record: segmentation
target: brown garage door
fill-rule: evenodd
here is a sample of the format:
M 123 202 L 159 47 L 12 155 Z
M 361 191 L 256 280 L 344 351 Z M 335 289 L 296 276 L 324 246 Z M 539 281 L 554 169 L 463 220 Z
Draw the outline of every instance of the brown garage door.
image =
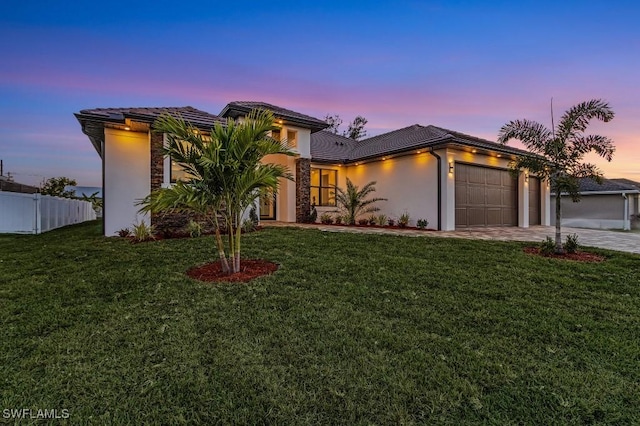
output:
M 529 225 L 541 225 L 541 207 L 540 184 L 540 179 L 535 177 L 530 176 L 528 181 L 529 187 Z
M 492 226 L 517 226 L 517 182 L 507 170 L 456 163 L 455 168 L 455 200 L 456 204 L 455 215 L 456 228 Z

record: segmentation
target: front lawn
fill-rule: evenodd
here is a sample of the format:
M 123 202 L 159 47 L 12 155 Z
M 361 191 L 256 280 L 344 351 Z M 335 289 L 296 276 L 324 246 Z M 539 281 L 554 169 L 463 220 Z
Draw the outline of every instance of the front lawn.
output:
M 0 236 L 0 409 L 69 409 L 71 423 L 104 424 L 548 424 L 640 424 L 640 256 L 602 251 L 609 258 L 604 263 L 578 263 L 525 255 L 521 243 L 329 233 L 312 230 L 270 228 L 243 237 L 245 256 L 271 260 L 282 265 L 276 273 L 247 284 L 205 284 L 188 279 L 183 272 L 215 257 L 211 237 L 162 241 L 133 245 L 122 239 L 100 237 L 96 221 L 35 236 Z

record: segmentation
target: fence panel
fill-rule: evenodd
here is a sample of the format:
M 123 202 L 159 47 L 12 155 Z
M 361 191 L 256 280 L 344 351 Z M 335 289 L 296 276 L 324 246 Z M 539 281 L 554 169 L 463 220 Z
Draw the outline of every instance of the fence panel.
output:
M 24 233 L 28 234 L 35 233 L 36 227 L 36 219 L 37 201 L 34 194 L 27 194 L 1 191 L 0 194 L 0 233 Z
M 86 201 L 56 197 L 44 196 L 37 194 L 25 194 L 0 191 L 0 233 L 25 233 L 36 234 L 72 224 L 79 223 L 90 220 L 94 220 L 96 216 L 91 203 Z

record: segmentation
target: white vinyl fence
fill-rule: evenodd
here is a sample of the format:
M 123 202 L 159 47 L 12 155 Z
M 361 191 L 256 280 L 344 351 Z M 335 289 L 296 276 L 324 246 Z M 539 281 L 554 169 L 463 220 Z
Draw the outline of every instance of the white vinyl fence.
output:
M 86 201 L 35 194 L 28 194 L 0 191 L 0 233 L 37 234 L 68 225 L 96 219 L 96 215 L 91 203 Z

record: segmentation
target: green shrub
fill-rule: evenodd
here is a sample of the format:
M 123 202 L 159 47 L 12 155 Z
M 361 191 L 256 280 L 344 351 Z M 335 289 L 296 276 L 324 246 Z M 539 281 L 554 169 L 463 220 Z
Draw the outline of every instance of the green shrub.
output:
M 133 233 L 134 241 L 138 242 L 142 242 L 151 240 L 155 239 L 153 226 L 147 225 L 144 221 L 134 225 L 133 229 Z
M 199 222 L 192 220 L 190 220 L 187 226 L 187 229 L 189 233 L 192 238 L 200 237 L 202 234 L 203 227 L 202 226 Z
M 383 226 L 387 225 L 387 223 L 388 219 L 386 215 L 382 214 L 381 214 L 377 216 L 377 223 L 379 226 Z
M 555 253 L 555 249 L 556 249 L 554 240 L 550 237 L 546 237 L 546 238 L 540 245 L 540 253 L 544 255 L 551 255 Z
M 131 236 L 131 230 L 128 228 L 124 228 L 117 231 L 118 236 L 121 237 L 127 237 Z
M 249 214 L 249 216 L 250 220 L 255 224 L 253 225 L 258 226 L 259 222 L 259 220 L 256 209 L 255 205 L 250 209 Z
M 566 238 L 566 241 L 564 245 L 564 248 L 567 253 L 576 253 L 579 247 L 578 240 L 578 235 L 574 233 L 575 234 L 568 234 Z
M 343 220 L 343 217 L 341 215 L 337 215 L 335 218 L 335 224 L 339 225 L 342 224 Z
M 409 214 L 405 212 L 399 217 L 398 222 L 398 226 L 402 228 L 404 228 L 409 225 L 410 218 Z
M 395 220 L 393 218 L 389 218 L 387 222 L 389 226 L 394 226 L 395 224 Z
M 244 233 L 248 233 L 252 232 L 256 230 L 256 225 L 252 219 L 251 218 L 247 218 L 243 222 L 242 221 L 241 228 Z
M 418 219 L 416 223 L 416 226 L 420 229 L 425 229 L 428 225 L 428 220 L 424 219 Z
M 330 214 L 326 213 L 323 213 L 320 217 L 320 222 L 323 224 L 332 224 L 333 222 L 333 218 Z
M 378 223 L 377 220 L 377 216 L 375 215 L 370 215 L 368 219 L 368 224 L 371 225 L 376 225 Z
M 359 225 L 367 225 L 369 222 L 369 220 L 365 218 L 362 218 L 357 221 Z

